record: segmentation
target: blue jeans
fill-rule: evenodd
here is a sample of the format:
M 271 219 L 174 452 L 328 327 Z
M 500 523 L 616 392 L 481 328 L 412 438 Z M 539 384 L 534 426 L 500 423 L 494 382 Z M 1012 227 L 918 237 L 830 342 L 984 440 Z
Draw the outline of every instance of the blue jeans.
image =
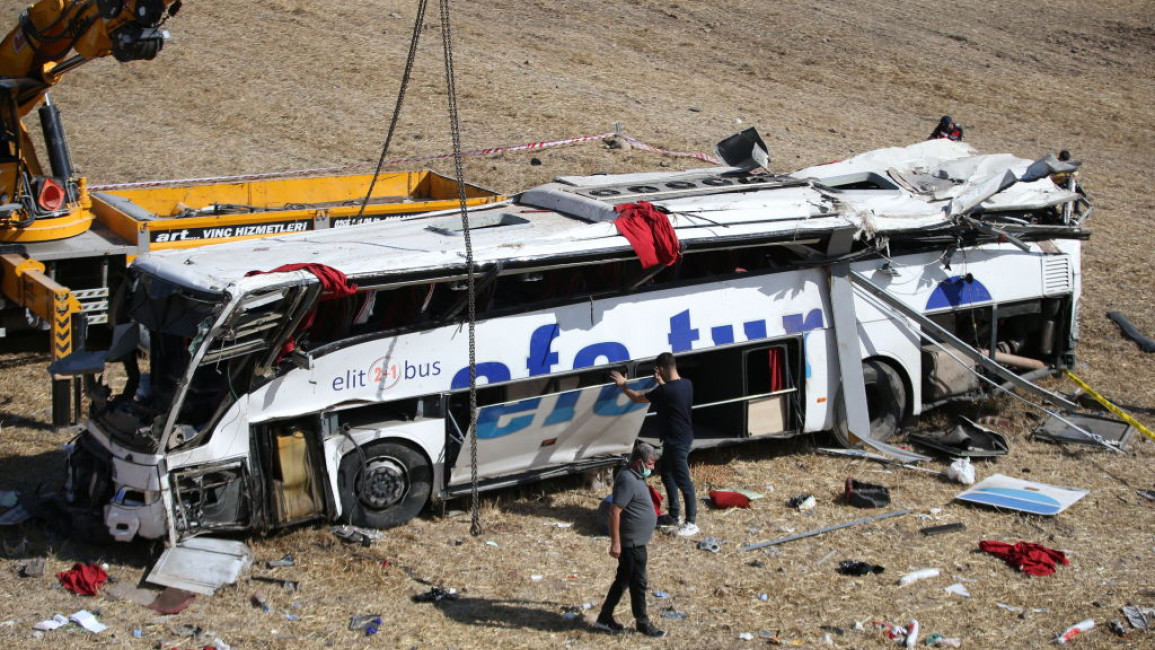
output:
M 696 521 L 697 505 L 695 491 L 690 474 L 688 458 L 691 449 L 668 445 L 664 445 L 661 460 L 661 478 L 667 492 L 669 514 L 674 521 L 678 520 L 681 509 L 679 499 L 679 491 L 686 501 L 686 522 L 691 523 Z

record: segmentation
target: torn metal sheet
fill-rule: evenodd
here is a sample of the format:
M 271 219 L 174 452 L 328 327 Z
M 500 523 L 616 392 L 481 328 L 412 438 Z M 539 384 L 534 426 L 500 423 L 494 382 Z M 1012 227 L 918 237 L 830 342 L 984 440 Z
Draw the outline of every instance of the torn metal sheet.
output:
M 908 436 L 910 441 L 927 448 L 954 457 L 989 457 L 1006 455 L 1010 449 L 1003 435 L 982 426 L 966 418 L 961 418 L 963 421 L 949 431 L 912 434 Z
M 1017 479 L 996 473 L 956 496 L 958 500 L 1041 515 L 1054 515 L 1062 512 L 1088 494 L 1087 490 L 1057 486 Z
M 1032 432 L 1033 437 L 1049 441 L 1097 446 L 1104 443 L 1118 449 L 1124 449 L 1136 431 L 1129 423 L 1113 418 L 1096 415 L 1064 412 L 1061 418 L 1053 416 Z M 1084 432 L 1089 432 L 1100 438 L 1098 440 Z
M 204 537 L 194 537 L 166 550 L 157 561 L 146 580 L 151 583 L 205 595 L 212 595 L 221 586 L 235 582 L 241 573 L 248 568 L 252 560 L 251 552 L 243 542 Z

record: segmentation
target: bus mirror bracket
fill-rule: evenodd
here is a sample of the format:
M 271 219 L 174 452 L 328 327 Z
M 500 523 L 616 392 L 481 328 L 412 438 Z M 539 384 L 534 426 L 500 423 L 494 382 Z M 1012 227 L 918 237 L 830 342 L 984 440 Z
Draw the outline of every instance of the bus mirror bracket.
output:
M 311 354 L 299 348 L 296 348 L 291 352 L 290 357 L 291 361 L 295 367 L 305 370 L 311 370 L 313 367 L 313 358 Z

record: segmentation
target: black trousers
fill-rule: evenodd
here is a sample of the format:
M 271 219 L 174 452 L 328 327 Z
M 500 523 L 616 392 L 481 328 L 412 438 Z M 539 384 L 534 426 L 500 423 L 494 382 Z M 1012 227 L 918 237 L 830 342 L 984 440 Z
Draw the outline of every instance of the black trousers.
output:
M 630 594 L 631 607 L 635 622 L 639 625 L 649 621 L 646 605 L 647 577 L 647 547 L 642 545 L 622 549 L 615 578 L 604 601 L 598 618 L 602 621 L 607 621 L 613 618 L 613 613 L 627 588 Z

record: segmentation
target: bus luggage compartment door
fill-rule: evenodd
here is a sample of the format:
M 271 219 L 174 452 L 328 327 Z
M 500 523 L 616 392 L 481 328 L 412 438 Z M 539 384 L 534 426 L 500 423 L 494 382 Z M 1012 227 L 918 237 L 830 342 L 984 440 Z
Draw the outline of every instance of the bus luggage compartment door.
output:
M 477 419 L 478 462 L 477 477 L 483 479 L 505 476 L 568 463 L 597 456 L 620 455 L 629 452 L 645 417 L 647 405 L 632 403 L 615 384 L 606 384 L 521 400 L 484 406 L 479 409 Z M 461 484 L 470 481 L 470 456 L 467 441 L 452 471 L 450 484 Z

